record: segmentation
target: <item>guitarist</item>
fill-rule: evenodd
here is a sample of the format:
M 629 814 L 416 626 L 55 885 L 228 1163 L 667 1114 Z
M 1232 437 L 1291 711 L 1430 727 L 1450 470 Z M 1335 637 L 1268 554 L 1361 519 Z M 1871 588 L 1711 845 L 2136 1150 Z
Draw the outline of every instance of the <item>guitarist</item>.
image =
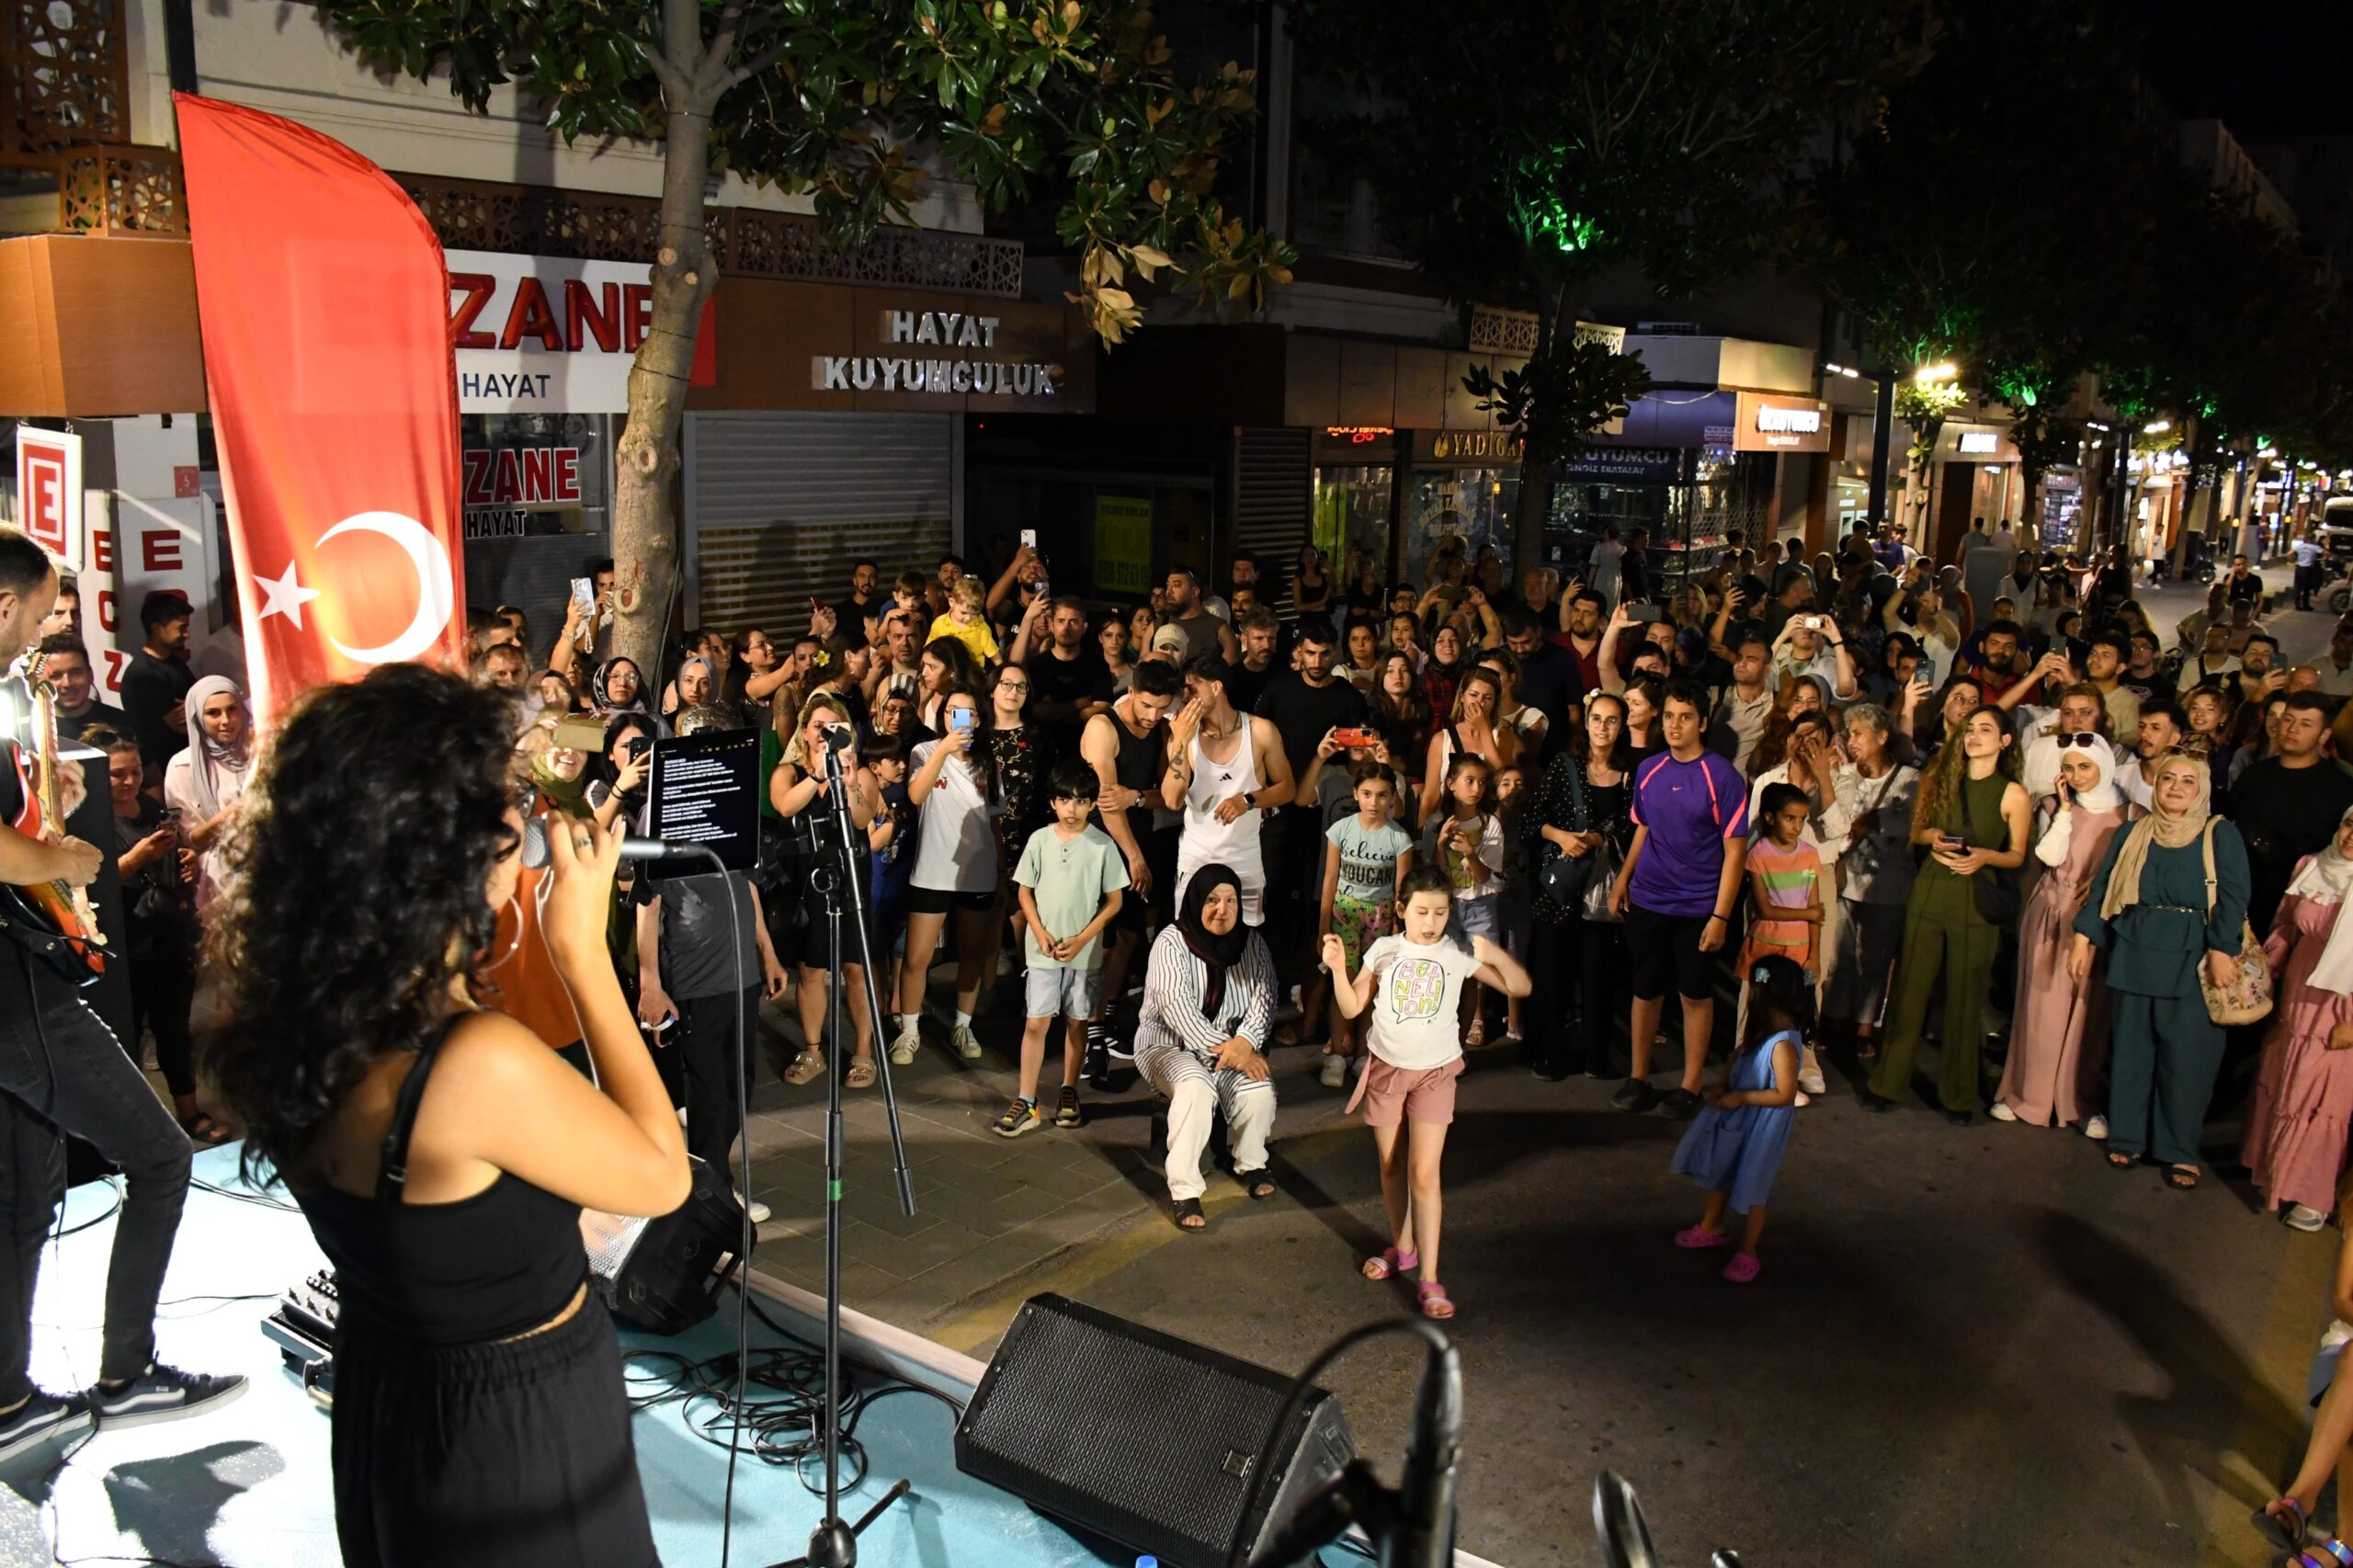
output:
M 97 1423 L 137 1425 L 195 1414 L 241 1394 L 245 1380 L 187 1373 L 154 1360 L 153 1316 L 190 1178 L 190 1142 L 113 1035 L 59 973 L 17 943 L 0 937 L 0 1463 Z M 108 1271 L 103 1349 L 96 1387 L 59 1396 L 33 1387 L 28 1377 L 32 1305 L 41 1249 L 64 1187 L 63 1131 L 87 1140 L 127 1177 Z M 103 861 L 99 848 L 76 839 L 32 839 L 13 828 L 25 805 L 18 746 L 0 737 L 0 882 L 22 887 L 57 880 L 79 888 L 94 881 Z M 45 552 L 19 531 L 0 527 L 0 670 L 14 666 L 53 607 L 59 579 Z M 80 793 L 79 773 L 67 774 L 74 796 Z

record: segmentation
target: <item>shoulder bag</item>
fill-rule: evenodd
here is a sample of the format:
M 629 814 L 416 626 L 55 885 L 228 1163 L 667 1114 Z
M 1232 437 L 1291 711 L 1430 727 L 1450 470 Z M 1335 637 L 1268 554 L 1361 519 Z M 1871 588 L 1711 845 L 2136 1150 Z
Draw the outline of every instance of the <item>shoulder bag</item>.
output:
M 1578 910 L 1599 852 L 1572 858 L 1548 839 L 1543 841 L 1552 857 L 1540 868 L 1539 890 L 1543 898 L 1565 909 Z M 1590 824 L 1582 782 L 1582 766 L 1570 759 L 1569 771 L 1573 801 L 1574 831 L 1584 832 Z
M 2274 978 L 2262 945 L 2249 923 L 2243 921 L 2237 976 L 2229 985 L 2215 985 L 2202 954 L 2196 967 L 2200 984 L 2211 1021 L 2225 1027 L 2253 1023 L 2268 1016 L 2274 1006 Z M 2200 839 L 2206 891 L 2206 907 L 2210 915 L 2217 901 L 2217 879 L 2212 835 L 2222 819 L 2210 817 Z

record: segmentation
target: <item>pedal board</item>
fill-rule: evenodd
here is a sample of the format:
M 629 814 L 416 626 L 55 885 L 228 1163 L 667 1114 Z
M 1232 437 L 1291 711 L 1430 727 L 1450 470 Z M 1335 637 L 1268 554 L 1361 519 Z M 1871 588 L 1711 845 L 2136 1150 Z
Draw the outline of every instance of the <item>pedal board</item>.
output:
M 278 1347 L 287 1369 L 323 1408 L 331 1408 L 333 1397 L 334 1343 L 340 1291 L 333 1270 L 320 1270 L 285 1291 L 278 1306 L 261 1324 L 264 1335 Z

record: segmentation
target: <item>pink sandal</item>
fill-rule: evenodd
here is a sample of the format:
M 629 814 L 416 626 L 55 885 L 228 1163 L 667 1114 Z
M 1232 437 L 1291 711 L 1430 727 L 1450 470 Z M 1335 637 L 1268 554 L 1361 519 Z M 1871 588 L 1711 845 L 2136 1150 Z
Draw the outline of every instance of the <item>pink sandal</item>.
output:
M 1438 1321 L 1450 1320 L 1455 1314 L 1455 1309 L 1443 1286 L 1436 1280 L 1426 1280 L 1417 1287 L 1416 1297 L 1418 1307 L 1424 1317 Z
M 1673 1244 L 1684 1250 L 1702 1250 L 1723 1246 L 1729 1244 L 1731 1238 L 1726 1233 L 1711 1231 L 1702 1226 L 1695 1225 L 1676 1234 Z
M 1722 1272 L 1722 1277 L 1728 1281 L 1736 1284 L 1745 1284 L 1754 1281 L 1761 1272 L 1761 1263 L 1755 1256 L 1743 1252 L 1734 1254 Z
M 1415 1270 L 1418 1266 L 1418 1254 L 1412 1252 L 1401 1253 L 1393 1246 L 1384 1249 L 1381 1255 L 1367 1259 L 1361 1267 L 1361 1272 L 1366 1278 L 1377 1281 Z

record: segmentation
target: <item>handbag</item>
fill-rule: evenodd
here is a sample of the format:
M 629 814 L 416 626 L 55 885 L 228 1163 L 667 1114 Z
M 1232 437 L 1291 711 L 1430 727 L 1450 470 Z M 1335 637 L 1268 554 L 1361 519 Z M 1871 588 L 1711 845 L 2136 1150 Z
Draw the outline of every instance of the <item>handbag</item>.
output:
M 1614 841 L 1606 835 L 1588 858 L 1594 863 L 1583 893 L 1582 919 L 1594 924 L 1621 924 L 1622 916 L 1609 908 L 1610 894 L 1623 868 L 1624 857 Z
M 2270 1014 L 2274 1005 L 2274 979 L 2262 945 L 2249 923 L 2243 921 L 2236 978 L 2227 985 L 2215 984 L 2202 958 L 2197 966 L 2198 981 L 2212 1022 L 2224 1027 L 2253 1023 Z M 2221 819 L 2211 817 L 2200 837 L 2209 915 L 2216 903 L 2217 880 L 2212 838 Z
M 1541 897 L 1565 909 L 1574 910 L 1580 906 L 1597 857 L 1595 853 L 1580 857 L 1571 857 L 1547 839 L 1543 841 L 1552 856 L 1539 869 L 1538 884 Z M 1587 810 L 1581 779 L 1582 768 L 1572 760 L 1569 774 L 1574 802 L 1573 816 L 1578 833 L 1586 830 Z

